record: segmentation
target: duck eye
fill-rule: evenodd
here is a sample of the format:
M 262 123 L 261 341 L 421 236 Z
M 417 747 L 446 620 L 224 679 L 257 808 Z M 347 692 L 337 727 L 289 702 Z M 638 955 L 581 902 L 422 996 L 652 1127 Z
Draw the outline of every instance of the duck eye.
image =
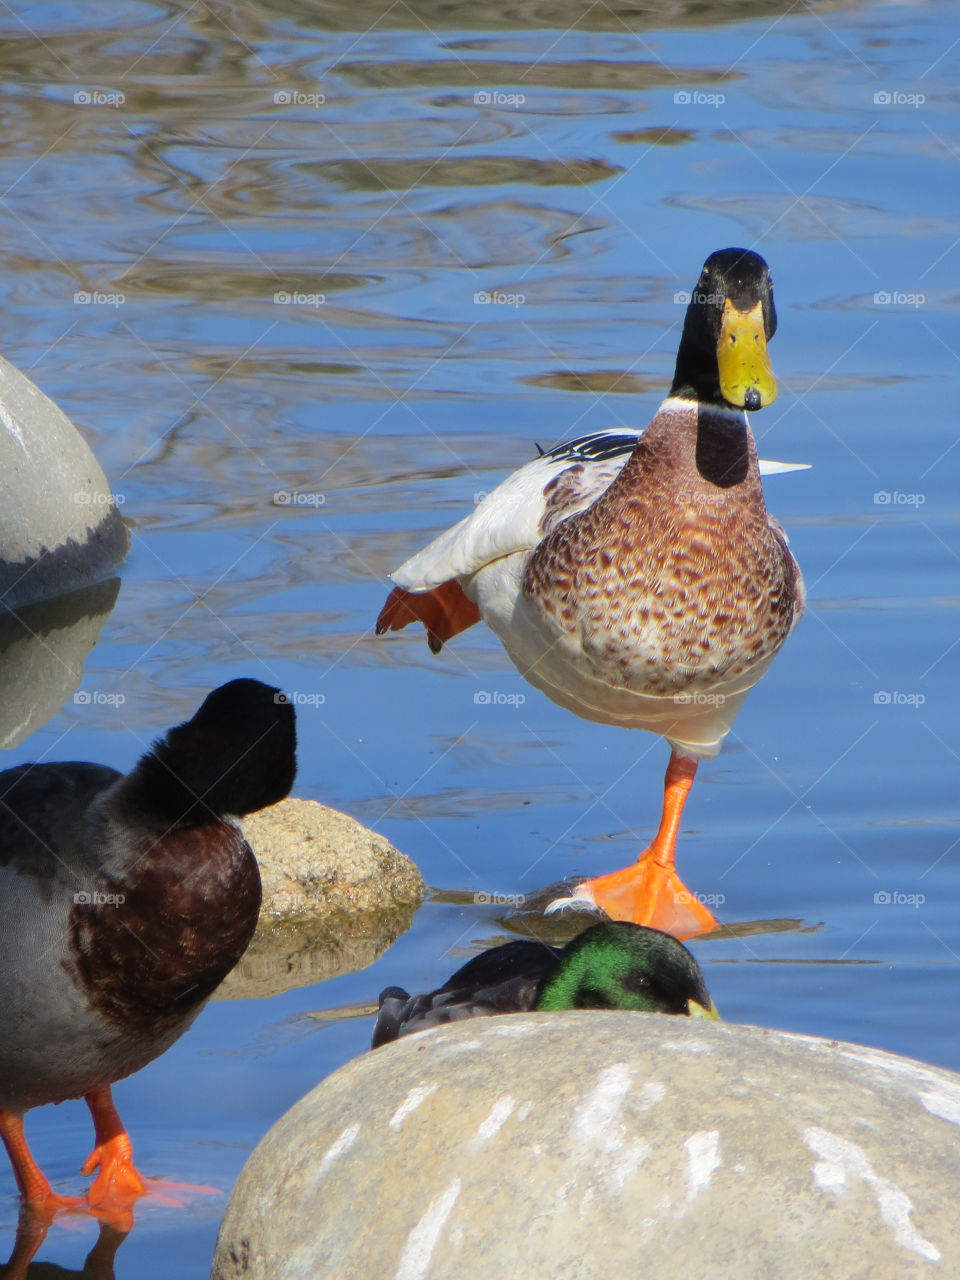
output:
M 648 989 L 650 985 L 648 980 L 644 973 L 635 970 L 628 973 L 624 979 L 623 985 L 627 990 L 639 991 Z

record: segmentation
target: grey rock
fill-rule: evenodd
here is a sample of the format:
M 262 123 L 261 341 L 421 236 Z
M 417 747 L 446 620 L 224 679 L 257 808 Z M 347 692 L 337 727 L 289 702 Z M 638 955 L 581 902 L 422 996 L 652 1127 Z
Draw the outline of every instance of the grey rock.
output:
M 451 1025 L 409 1037 L 355 1060 L 325 1080 L 281 1119 L 252 1154 L 229 1201 L 213 1263 L 213 1280 L 322 1280 L 462 1280 L 499 1275 L 528 1280 L 601 1280 L 653 1273 L 658 1279 L 889 1280 L 960 1275 L 960 1234 L 955 1207 L 960 1178 L 960 1076 L 870 1048 L 756 1028 L 633 1014 L 593 1011 L 505 1016 Z
M 87 444 L 67 416 L 20 371 L 0 356 L 0 606 L 11 609 L 80 589 L 105 577 L 126 555 L 130 539 L 105 477 Z
M 243 819 L 243 831 L 260 865 L 263 888 L 262 917 L 327 917 L 346 912 L 394 910 L 419 904 L 426 890 L 416 866 L 382 837 L 349 816 L 312 800 L 290 798 Z

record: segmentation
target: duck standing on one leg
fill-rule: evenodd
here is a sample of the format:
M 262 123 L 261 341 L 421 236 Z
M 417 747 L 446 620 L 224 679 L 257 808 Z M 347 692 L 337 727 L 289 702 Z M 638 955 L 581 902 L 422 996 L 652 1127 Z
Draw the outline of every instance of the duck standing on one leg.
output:
M 0 932 L 0 1129 L 24 1202 L 50 1219 L 58 1208 L 84 1206 L 117 1222 L 149 1185 L 134 1167 L 130 1142 L 114 1106 L 110 1086 L 159 1056 L 187 1030 L 215 988 L 243 955 L 258 921 L 261 898 L 259 869 L 236 819 L 285 798 L 296 774 L 295 710 L 280 692 L 255 680 L 239 679 L 212 691 L 191 720 L 172 729 L 125 776 L 107 767 L 85 763 L 28 764 L 0 773 L 0 897 L 5 915 Z M 55 1194 L 25 1144 L 22 1114 L 30 1108 L 83 1096 L 95 1126 L 95 1147 L 81 1172 L 96 1175 L 85 1200 Z
M 700 760 L 714 757 L 750 689 L 759 681 L 803 612 L 804 585 L 782 529 L 766 510 L 760 474 L 795 469 L 790 464 L 760 463 L 745 412 L 768 406 L 777 394 L 766 348 L 776 329 L 771 276 L 763 259 L 747 249 L 725 249 L 707 258 L 687 309 L 671 392 L 644 431 L 602 431 L 547 452 L 509 477 L 466 518 L 405 563 L 392 577 L 397 584 L 377 620 L 377 634 L 421 620 L 432 650 L 481 618 L 494 630 L 522 675 L 549 698 L 586 719 L 659 733 L 671 744 L 660 829 L 633 866 L 580 884 L 573 898 L 594 903 L 615 918 L 651 925 L 684 937 L 716 927 L 712 914 L 689 893 L 674 871 L 675 843 L 682 810 Z

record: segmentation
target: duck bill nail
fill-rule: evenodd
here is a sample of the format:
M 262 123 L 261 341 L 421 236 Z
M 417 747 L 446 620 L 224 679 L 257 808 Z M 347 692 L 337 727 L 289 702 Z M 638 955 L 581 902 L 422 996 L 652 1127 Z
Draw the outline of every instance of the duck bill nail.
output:
M 688 1003 L 688 1011 L 690 1017 L 718 1021 L 722 1020 L 712 1000 L 707 1008 L 691 999 Z
M 755 409 L 769 405 L 776 399 L 777 387 L 770 363 L 767 349 L 762 304 L 759 300 L 749 312 L 739 311 L 728 298 L 724 304 L 717 353 L 720 387 L 722 395 L 727 402 L 741 408 Z

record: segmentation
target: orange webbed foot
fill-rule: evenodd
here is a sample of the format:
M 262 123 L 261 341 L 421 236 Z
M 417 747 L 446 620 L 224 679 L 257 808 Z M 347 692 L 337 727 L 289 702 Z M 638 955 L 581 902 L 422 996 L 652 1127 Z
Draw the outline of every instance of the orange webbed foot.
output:
M 114 1205 L 121 1206 L 130 1206 L 147 1190 L 147 1182 L 139 1173 L 133 1163 L 130 1139 L 124 1131 L 96 1145 L 81 1168 L 81 1174 L 88 1176 L 97 1171 L 97 1176 L 87 1191 L 87 1202 L 93 1207 Z
M 719 926 L 711 911 L 685 886 L 671 866 L 664 866 L 648 851 L 634 866 L 583 882 L 577 889 L 573 899 L 593 903 L 613 919 L 624 920 L 662 930 L 683 941 L 707 933 Z

